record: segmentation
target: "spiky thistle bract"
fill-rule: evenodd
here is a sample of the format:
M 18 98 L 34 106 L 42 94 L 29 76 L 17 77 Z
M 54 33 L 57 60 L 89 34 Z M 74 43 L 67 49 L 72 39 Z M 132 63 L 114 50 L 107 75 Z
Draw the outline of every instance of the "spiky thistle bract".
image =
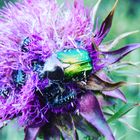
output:
M 62 5 L 59 5 L 55 0 L 23 0 L 23 2 L 11 3 L 7 4 L 0 12 L 1 19 L 0 20 L 0 95 L 0 119 L 1 127 L 7 122 L 16 118 L 18 118 L 19 125 L 25 128 L 25 140 L 34 140 L 38 135 L 42 135 L 44 139 L 55 138 L 74 139 L 78 139 L 78 135 L 77 130 L 81 130 L 84 134 L 93 138 L 97 138 L 100 134 L 104 136 L 109 140 L 113 140 L 115 139 L 109 126 L 108 125 L 101 108 L 105 105 L 109 105 L 113 104 L 107 99 L 117 98 L 126 103 L 126 98 L 118 88 L 126 83 L 120 82 L 115 83 L 105 74 L 104 69 L 109 66 L 119 61 L 130 52 L 140 47 L 140 43 L 127 45 L 118 50 L 112 51 L 107 50 L 106 45 L 101 43 L 110 30 L 114 13 L 118 0 L 115 3 L 111 11 L 102 23 L 100 27 L 97 25 L 94 29 L 96 11 L 101 0 L 99 0 L 93 9 L 90 9 L 84 6 L 83 0 L 75 0 L 72 2 L 66 2 Z M 111 42 L 108 48 L 112 48 L 116 42 Z M 92 132 L 98 131 L 97 135 Z M 99 93 L 102 98 L 98 98 Z M 125 35 L 126 37 L 129 33 Z

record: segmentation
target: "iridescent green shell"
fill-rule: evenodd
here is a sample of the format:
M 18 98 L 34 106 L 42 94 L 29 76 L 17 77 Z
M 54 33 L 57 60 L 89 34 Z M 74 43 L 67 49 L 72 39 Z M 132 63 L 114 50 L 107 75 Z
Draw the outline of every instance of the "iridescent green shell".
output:
M 77 49 L 71 48 L 73 49 L 65 49 L 57 53 L 57 57 L 60 61 L 64 63 L 73 64 L 83 62 L 90 62 L 91 61 L 91 57 L 90 59 L 88 52 L 85 50 L 81 49 Z
M 90 58 L 89 54 L 86 50 L 80 49 L 64 49 L 63 51 L 57 52 L 57 58 L 64 64 L 69 64 L 69 66 L 64 69 L 64 72 L 66 79 L 69 79 L 77 77 L 77 76 L 80 77 L 91 72 L 92 68 L 91 58 Z

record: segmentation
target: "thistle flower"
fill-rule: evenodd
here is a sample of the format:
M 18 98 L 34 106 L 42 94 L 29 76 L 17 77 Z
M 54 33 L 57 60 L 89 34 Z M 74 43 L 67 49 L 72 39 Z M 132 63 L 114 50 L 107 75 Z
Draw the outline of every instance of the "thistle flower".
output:
M 78 139 L 78 135 L 77 130 L 81 130 L 84 134 L 96 138 L 92 130 L 96 129 L 100 134 L 104 136 L 109 140 L 113 140 L 115 139 L 109 126 L 108 125 L 101 108 L 105 105 L 110 104 L 110 98 L 117 98 L 126 103 L 126 98 L 118 88 L 126 83 L 120 82 L 115 83 L 105 74 L 104 69 L 109 66 L 117 62 L 130 52 L 140 47 L 140 44 L 130 44 L 125 46 L 118 50 L 112 51 L 106 50 L 105 45 L 101 43 L 110 30 L 114 13 L 118 0 L 116 2 L 114 6 L 99 28 L 97 24 L 95 29 L 94 27 L 95 14 L 100 1 L 98 1 L 93 10 L 85 7 L 82 0 L 74 0 L 74 2 L 65 2 L 64 5 L 59 5 L 55 0 L 22 0 L 24 2 L 10 3 L 0 11 L 0 78 L 0 119 L 1 127 L 7 122 L 16 118 L 18 119 L 19 125 L 25 128 L 25 140 L 34 140 L 39 134 L 43 135 L 44 139 L 55 138 L 74 139 Z M 115 44 L 115 41 L 109 44 L 108 48 L 112 48 Z M 97 98 L 99 93 L 101 98 Z

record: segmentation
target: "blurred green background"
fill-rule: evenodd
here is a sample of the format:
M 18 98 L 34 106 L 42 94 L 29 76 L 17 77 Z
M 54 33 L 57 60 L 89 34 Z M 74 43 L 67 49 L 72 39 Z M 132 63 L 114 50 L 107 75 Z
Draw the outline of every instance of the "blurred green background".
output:
M 120 0 L 117 7 L 113 22 L 113 25 L 111 30 L 109 34 L 104 41 L 112 40 L 113 39 L 122 33 L 136 30 L 140 30 L 140 0 Z M 136 108 L 129 112 L 125 118 L 124 119 L 125 121 L 120 120 L 112 122 L 110 125 L 117 140 L 140 140 L 140 108 L 136 106 Z M 138 64 L 136 67 L 128 66 L 115 71 L 109 73 L 111 78 L 115 81 L 123 80 L 128 82 L 135 83 L 140 83 L 140 67 Z M 12 123 L 9 124 L 11 125 L 6 126 L 4 129 L 0 130 L 0 140 L 23 140 L 23 135 L 24 137 L 23 131 L 20 127 L 19 129 L 16 124 Z M 128 101 L 128 103 L 140 103 L 140 86 L 138 85 L 136 86 L 131 86 L 123 87 L 122 89 L 124 92 Z M 113 5 L 115 1 L 116 0 L 102 0 L 102 1 L 97 14 L 100 22 L 104 19 L 109 12 Z M 125 44 L 132 43 L 140 42 L 140 33 L 138 33 L 130 36 L 129 36 L 121 41 L 120 42 L 117 46 L 117 48 L 123 47 Z M 140 62 L 140 49 L 133 52 L 123 59 L 122 61 L 130 61 L 133 63 Z M 85 0 L 85 4 L 88 5 L 95 4 L 97 0 Z M 117 110 L 124 104 L 120 101 L 117 101 L 119 105 L 114 109 Z M 0 4 L 1 8 L 4 5 L 4 0 L 2 0 L 0 0 Z M 5 0 L 5 1 L 11 1 L 9 0 Z M 16 0 L 11 0 L 13 2 Z

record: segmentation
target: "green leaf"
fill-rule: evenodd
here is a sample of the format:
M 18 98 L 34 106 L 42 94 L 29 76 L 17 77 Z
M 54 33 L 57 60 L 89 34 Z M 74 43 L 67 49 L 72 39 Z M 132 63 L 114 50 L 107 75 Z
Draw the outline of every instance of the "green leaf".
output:
M 111 117 L 106 121 L 109 123 L 120 118 L 126 114 L 134 108 L 140 105 L 138 104 L 126 104 L 121 108 Z

